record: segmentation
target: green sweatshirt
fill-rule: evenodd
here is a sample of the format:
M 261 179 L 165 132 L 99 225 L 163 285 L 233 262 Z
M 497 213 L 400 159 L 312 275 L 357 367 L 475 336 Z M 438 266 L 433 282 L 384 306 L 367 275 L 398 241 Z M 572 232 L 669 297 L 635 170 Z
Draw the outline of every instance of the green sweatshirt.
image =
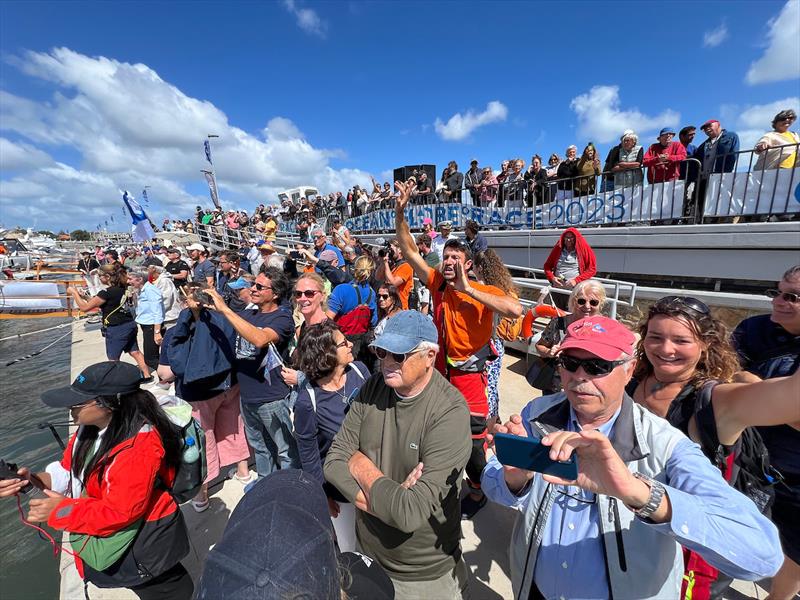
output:
M 425 581 L 435 579 L 451 571 L 460 559 L 461 526 L 459 496 L 459 475 L 467 463 L 471 450 L 470 416 L 464 397 L 435 370 L 430 381 L 417 397 L 402 400 L 385 383 L 380 372 L 370 378 L 360 390 L 330 448 L 324 466 L 325 478 L 353 503 L 360 488 L 349 472 L 348 461 L 358 449 L 372 460 L 385 476 L 375 481 L 371 489 L 370 504 L 372 514 L 357 510 L 356 530 L 358 541 L 364 553 L 376 559 L 393 578 L 411 581 Z M 419 462 L 424 464 L 421 478 L 408 490 L 400 485 Z

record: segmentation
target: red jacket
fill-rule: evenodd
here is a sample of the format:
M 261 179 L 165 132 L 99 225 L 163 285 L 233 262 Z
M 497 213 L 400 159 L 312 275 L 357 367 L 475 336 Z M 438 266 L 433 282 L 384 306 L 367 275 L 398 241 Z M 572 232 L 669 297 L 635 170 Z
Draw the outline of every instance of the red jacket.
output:
M 76 566 L 81 576 L 100 587 L 128 587 L 145 583 L 150 577 L 159 575 L 179 562 L 189 551 L 188 536 L 179 508 L 166 487 L 174 481 L 175 469 L 164 464 L 164 450 L 158 430 L 146 424 L 137 435 L 120 443 L 98 462 L 92 472 L 84 477 L 84 496 L 63 500 L 50 515 L 48 523 L 51 527 L 76 533 L 100 536 L 108 536 L 139 520 L 144 519 L 138 535 L 129 549 L 115 565 L 103 572 L 96 571 L 76 557 Z M 60 463 L 63 468 L 70 472 L 74 444 L 80 429 L 71 439 Z
M 680 142 L 671 142 L 666 149 L 659 143 L 652 144 L 648 149 L 643 158 L 643 165 L 647 167 L 647 177 L 648 183 L 658 183 L 678 179 L 680 172 L 680 162 L 687 158 L 686 149 Z M 658 156 L 666 153 L 668 161 L 667 163 L 660 163 Z
M 576 242 L 575 247 L 578 259 L 579 275 L 576 279 L 576 283 L 592 278 L 597 272 L 595 255 L 592 249 L 577 229 L 570 227 L 565 230 L 551 251 L 543 267 L 547 278 L 552 282 L 555 278 L 555 269 L 563 248 L 563 239 L 565 234 L 571 231 L 575 236 Z

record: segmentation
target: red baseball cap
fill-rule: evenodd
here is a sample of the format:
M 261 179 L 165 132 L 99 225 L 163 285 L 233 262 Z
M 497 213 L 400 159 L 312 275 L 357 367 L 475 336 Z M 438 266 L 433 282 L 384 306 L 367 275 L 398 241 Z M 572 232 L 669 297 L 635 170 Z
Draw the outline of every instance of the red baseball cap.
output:
M 708 126 L 714 123 L 720 124 L 719 123 L 719 121 L 715 119 L 710 119 L 701 125 L 700 129 L 702 130 L 706 128 Z
M 635 336 L 627 327 L 615 320 L 604 316 L 591 316 L 574 322 L 568 326 L 566 336 L 559 347 L 562 351 L 571 348 L 582 349 L 606 360 L 617 360 L 623 352 L 632 357 L 634 353 Z

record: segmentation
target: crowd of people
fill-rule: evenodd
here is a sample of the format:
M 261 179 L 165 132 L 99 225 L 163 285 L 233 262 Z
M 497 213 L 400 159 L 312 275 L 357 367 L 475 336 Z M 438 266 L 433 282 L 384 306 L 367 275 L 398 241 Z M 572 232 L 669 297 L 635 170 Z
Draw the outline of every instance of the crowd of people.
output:
M 527 380 L 543 393 L 503 422 L 500 389 L 504 343 L 522 338 L 525 312 L 511 274 L 472 221 L 460 239 L 447 221 L 413 236 L 404 214 L 420 183 L 396 183 L 394 238 L 378 246 L 361 243 L 334 215 L 326 229 L 310 226 L 308 248 L 277 248 L 273 226 L 263 228 L 264 238 L 215 254 L 196 242 L 183 249 L 156 245 L 85 251 L 79 264 L 94 291 L 70 291 L 80 310 L 99 311 L 108 361 L 88 367 L 69 387 L 44 394 L 45 404 L 69 409 L 79 427 L 62 458 L 37 476 L 22 468 L 17 479 L 0 481 L 0 496 L 14 496 L 32 479 L 48 489 L 46 498 L 30 500 L 28 519 L 76 534 L 114 539 L 114 559 L 101 567 L 73 544 L 81 576 L 100 587 L 129 587 L 141 598 L 206 598 L 281 598 L 469 598 L 470 575 L 461 551 L 461 521 L 472 519 L 490 500 L 519 511 L 510 543 L 512 587 L 516 598 L 717 598 L 733 578 L 757 580 L 772 576 L 770 599 L 791 599 L 800 589 L 800 444 L 800 266 L 790 267 L 772 291 L 773 313 L 744 320 L 732 335 L 702 300 L 670 295 L 655 302 L 635 330 L 605 315 L 605 287 L 596 280 L 597 256 L 576 228 L 566 229 L 544 264 L 557 314 L 533 342 L 539 356 Z M 246 490 L 196 587 L 180 561 L 189 553 L 186 528 L 170 489 L 181 459 L 181 442 L 152 393 L 167 391 L 188 402 L 204 434 L 207 477 L 189 505 L 200 514 L 210 507 L 208 484 L 228 468 Z M 499 433 L 535 439 L 555 465 L 577 461 L 573 480 L 502 462 L 494 446 Z M 618 165 L 653 160 L 652 179 L 680 176 L 680 169 L 622 138 Z M 596 155 L 584 153 L 584 165 L 598 170 Z M 232 590 L 219 583 L 227 577 L 238 582 Z M 380 574 L 360 577 L 366 564 Z M 118 361 L 127 352 L 137 366 Z

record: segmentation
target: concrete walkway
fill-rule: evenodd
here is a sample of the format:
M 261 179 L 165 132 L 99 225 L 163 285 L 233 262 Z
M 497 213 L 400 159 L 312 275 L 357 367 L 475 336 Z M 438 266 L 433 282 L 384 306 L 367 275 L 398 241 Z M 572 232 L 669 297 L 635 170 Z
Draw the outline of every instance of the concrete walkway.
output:
M 464 521 L 462 545 L 465 559 L 474 576 L 471 586 L 472 600 L 488 600 L 509 599 L 513 598 L 510 579 L 508 544 L 516 515 L 514 511 L 490 502 L 472 521 Z M 184 564 L 196 582 L 202 570 L 202 565 L 208 552 L 221 536 L 231 512 L 242 496 L 244 486 L 230 479 L 211 493 L 211 507 L 203 513 L 196 513 L 188 502 L 181 506 L 190 534 L 193 549 Z M 504 358 L 502 375 L 500 381 L 500 412 L 504 421 L 512 414 L 518 414 L 524 405 L 540 393 L 525 382 L 526 361 L 524 356 L 507 354 Z M 104 342 L 99 331 L 85 331 L 82 321 L 74 326 L 73 340 L 81 340 L 73 346 L 71 373 L 72 379 L 88 365 L 105 359 Z M 61 600 L 84 600 L 83 584 L 78 575 L 71 557 L 62 553 L 61 566 Z M 767 592 L 751 583 L 737 581 L 726 596 L 727 600 L 744 600 L 750 598 L 764 598 Z M 89 585 L 89 595 L 92 600 L 135 600 L 136 595 L 125 589 L 102 590 Z M 166 393 L 157 389 L 157 395 Z

